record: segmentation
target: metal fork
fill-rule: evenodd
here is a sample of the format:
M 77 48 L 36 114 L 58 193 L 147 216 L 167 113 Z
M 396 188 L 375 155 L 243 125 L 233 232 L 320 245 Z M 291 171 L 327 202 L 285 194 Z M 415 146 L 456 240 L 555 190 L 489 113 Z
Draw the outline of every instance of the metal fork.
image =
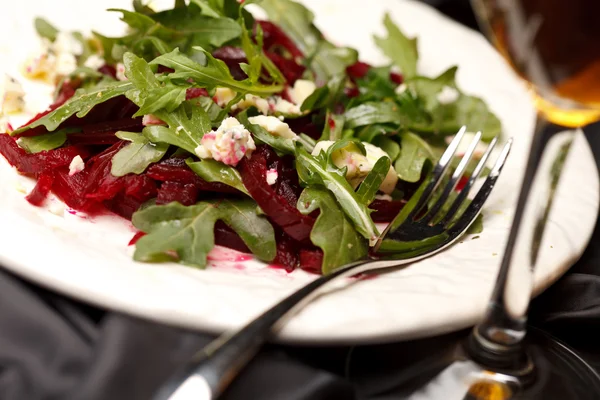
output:
M 318 290 L 331 281 L 365 272 L 408 264 L 435 254 L 458 240 L 476 218 L 497 180 L 510 151 L 512 138 L 506 143 L 482 186 L 464 212 L 458 215 L 471 189 L 483 170 L 492 151 L 497 142 L 497 137 L 491 141 L 466 185 L 458 194 L 446 214 L 440 212 L 462 176 L 481 138 L 481 133 L 477 133 L 448 182 L 444 185 L 439 198 L 425 213 L 421 212 L 434 197 L 452 161 L 467 128 L 463 127 L 454 138 L 434 168 L 427 184 L 422 186 L 405 207 L 380 236 L 375 248 L 385 251 L 386 243 L 401 241 L 403 248 L 402 253 L 390 253 L 379 258 L 359 261 L 341 267 L 332 273 L 314 280 L 290 295 L 255 319 L 240 329 L 224 333 L 192 357 L 189 363 L 174 374 L 158 391 L 154 400 L 215 399 L 220 395 L 269 338 L 298 310 L 318 294 Z

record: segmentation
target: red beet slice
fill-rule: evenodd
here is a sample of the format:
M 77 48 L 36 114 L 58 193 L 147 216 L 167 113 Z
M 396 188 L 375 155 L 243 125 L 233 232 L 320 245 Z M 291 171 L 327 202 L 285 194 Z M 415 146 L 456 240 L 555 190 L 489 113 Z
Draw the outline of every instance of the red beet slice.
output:
M 26 196 L 26 200 L 30 203 L 35 206 L 41 206 L 45 201 L 52 187 L 54 180 L 54 173 L 42 173 L 38 178 L 36 185 L 32 191 Z
M 246 53 L 240 48 L 229 46 L 225 46 L 214 51 L 212 55 L 216 58 L 222 60 L 228 67 L 234 79 L 239 80 L 243 80 L 248 77 L 246 73 L 240 68 L 240 63 L 247 63 Z
M 266 50 L 276 46 L 280 46 L 287 50 L 291 54 L 293 58 L 304 58 L 303 54 L 293 41 L 276 25 L 268 21 L 256 21 L 260 25 L 263 31 L 263 43 Z
M 305 70 L 305 67 L 297 63 L 292 59 L 288 59 L 274 52 L 266 51 L 265 53 L 270 60 L 275 64 L 285 77 L 288 84 L 293 85 L 296 80 L 301 78 Z
M 95 134 L 100 133 L 122 131 L 126 131 L 141 132 L 144 127 L 141 117 L 133 119 L 131 118 L 125 118 L 117 120 L 110 120 L 81 126 L 82 130 L 84 134 Z
M 251 252 L 246 245 L 239 235 L 223 222 L 221 221 L 217 221 L 214 232 L 215 236 L 215 244 L 230 248 L 238 251 L 251 254 Z
M 192 184 L 197 187 L 199 191 L 208 192 L 239 194 L 240 192 L 234 188 L 219 182 L 207 182 L 194 173 L 185 163 L 185 159 L 178 157 L 174 157 L 162 161 L 149 167 L 146 174 L 151 178 L 158 181 L 170 181 L 188 184 Z
M 178 202 L 183 205 L 188 206 L 195 204 L 198 198 L 199 190 L 197 186 L 193 184 L 186 184 L 177 182 L 167 181 L 162 184 L 158 191 L 156 203 L 158 205 L 168 204 L 172 202 Z
M 123 192 L 119 192 L 115 197 L 109 200 L 104 201 L 103 203 L 106 208 L 116 214 L 126 219 L 130 220 L 134 212 L 138 210 L 144 202 L 128 196 Z
M 209 95 L 206 89 L 202 88 L 190 88 L 186 90 L 186 100 L 189 100 L 194 99 L 200 97 L 206 97 Z
M 277 194 L 274 189 L 269 186 L 266 181 L 267 161 L 263 151 L 258 150 L 254 152 L 251 158 L 244 158 L 240 164 L 240 170 L 243 182 L 245 186 L 253 198 L 274 223 L 281 227 L 287 234 L 296 240 L 307 242 L 314 222 L 313 218 L 302 214 L 283 197 Z M 260 149 L 265 146 L 259 146 Z
M 277 253 L 275 258 L 272 263 L 273 265 L 282 267 L 289 272 L 293 271 L 300 264 L 299 251 L 300 244 L 289 236 L 282 232 L 276 233 Z
M 299 254 L 300 266 L 303 270 L 313 273 L 321 275 L 322 270 L 322 266 L 324 254 L 321 249 L 316 249 L 312 250 L 302 249 Z
M 356 62 L 356 63 L 348 67 L 347 67 L 346 71 L 351 78 L 354 79 L 359 79 L 365 77 L 371 67 L 369 64 L 359 61 Z
M 87 198 L 100 202 L 114 198 L 124 187 L 124 181 L 121 177 L 116 177 L 111 174 L 112 159 L 125 143 L 124 141 L 120 141 L 89 160 L 86 170 L 89 172 L 88 182 L 85 191 Z
M 402 208 L 406 203 L 405 201 L 392 201 L 380 200 L 376 199 L 368 207 L 375 210 L 371 215 L 374 222 L 391 222 L 396 216 Z
M 133 198 L 139 201 L 144 202 L 150 199 L 155 197 L 157 194 L 157 186 L 154 180 L 145 175 L 129 175 L 124 177 L 125 185 L 125 195 Z
M 146 235 L 146 233 L 141 231 L 138 231 L 133 237 L 128 244 L 128 246 L 131 246 L 136 244 L 139 239 L 140 239 Z
M 71 144 L 88 145 L 112 145 L 121 141 L 117 136 L 115 136 L 116 131 L 108 131 L 110 132 L 90 133 L 92 134 L 80 133 L 68 134 L 68 139 Z
M 95 202 L 85 197 L 85 190 L 87 185 L 88 171 L 85 170 L 71 176 L 70 177 L 68 167 L 63 167 L 55 171 L 55 179 L 52 186 L 52 191 L 69 207 L 79 211 L 89 211 L 94 206 Z
M 111 65 L 105 64 L 105 65 L 99 68 L 98 71 L 99 72 L 103 74 L 113 78 L 113 79 L 117 79 L 116 76 L 116 69 L 115 67 Z

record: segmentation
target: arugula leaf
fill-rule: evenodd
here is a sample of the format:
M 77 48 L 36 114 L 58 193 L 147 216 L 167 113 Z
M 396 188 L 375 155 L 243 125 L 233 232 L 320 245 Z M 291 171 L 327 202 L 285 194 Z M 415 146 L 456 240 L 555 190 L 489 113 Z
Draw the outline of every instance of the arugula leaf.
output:
M 262 0 L 261 5 L 271 21 L 281 27 L 298 47 L 310 59 L 310 66 L 315 72 L 319 83 L 327 83 L 332 76 L 344 73 L 346 68 L 357 61 L 358 55 L 355 50 L 348 48 L 339 48 L 324 40 L 322 33 L 313 25 L 314 16 L 312 12 L 302 5 L 294 1 L 288 0 Z
M 135 117 L 153 113 L 163 109 L 171 113 L 184 102 L 186 98 L 186 90 L 189 85 L 185 86 L 178 86 L 168 83 L 161 84 L 156 77 L 146 61 L 134 55 L 133 53 L 127 52 L 123 57 L 125 69 L 125 75 L 135 86 L 137 90 L 131 91 L 126 94 L 128 98 L 141 108 L 133 115 Z
M 193 46 L 199 46 L 207 48 L 211 46 L 220 47 L 230 41 L 239 37 L 242 32 L 240 27 L 236 21 L 230 18 L 222 17 L 211 17 L 203 15 L 202 9 L 195 4 L 191 4 L 190 6 L 172 9 L 160 12 L 152 15 L 152 19 L 164 26 L 175 31 L 180 39 L 180 45 L 186 51 Z
M 383 53 L 391 59 L 394 64 L 400 68 L 405 78 L 409 79 L 416 75 L 418 55 L 417 42 L 416 38 L 410 39 L 406 36 L 392 20 L 388 13 L 384 19 L 384 25 L 386 28 L 388 36 L 386 38 L 374 37 L 376 45 L 381 49 Z
M 97 85 L 93 87 L 85 89 L 79 89 L 75 92 L 74 96 L 61 106 L 35 121 L 30 124 L 13 131 L 10 135 L 16 135 L 39 126 L 45 126 L 49 131 L 53 131 L 61 124 L 74 115 L 81 119 L 89 113 L 94 106 L 105 102 L 115 97 L 123 95 L 129 90 L 133 88 L 132 82 L 114 81 Z
M 298 201 L 298 208 L 300 212 L 307 215 L 320 208 L 320 213 L 316 220 L 311 232 L 310 237 L 313 244 L 322 249 L 324 254 L 322 268 L 322 274 L 328 274 L 332 272 L 338 267 L 360 259 L 367 255 L 368 249 L 365 242 L 341 209 L 335 199 L 327 190 L 311 187 L 303 191 Z
M 360 91 L 360 95 L 352 100 L 351 104 L 359 104 L 371 101 L 379 101 L 396 98 L 396 89 L 399 86 L 390 79 L 391 67 L 371 67 L 365 76 L 357 80 L 356 83 Z
M 374 145 L 380 148 L 387 153 L 389 157 L 392 162 L 396 160 L 400 154 L 400 145 L 395 141 L 385 136 L 377 136 L 370 142 Z
M 186 164 L 201 178 L 208 182 L 220 182 L 239 190 L 241 192 L 249 195 L 242 181 L 240 173 L 234 168 L 217 161 L 210 159 L 206 159 L 199 161 L 194 161 L 190 158 L 186 160 Z
M 351 128 L 374 124 L 391 123 L 402 125 L 408 124 L 406 117 L 402 113 L 400 106 L 394 102 L 388 101 L 382 102 L 371 102 L 365 103 L 347 110 L 345 114 L 346 120 L 346 127 Z
M 263 51 L 263 32 L 261 26 L 257 24 L 256 27 L 256 43 L 253 42 L 249 31 L 246 27 L 243 19 L 238 21 L 242 29 L 241 40 L 241 46 L 249 63 L 244 71 L 248 76 L 251 83 L 256 83 L 261 76 L 262 68 L 264 67 L 275 83 L 285 83 L 286 81 L 284 76 L 278 68 Z
M 215 7 L 215 1 L 198 0 L 190 0 L 190 3 L 195 4 L 202 10 L 203 15 L 214 18 L 220 18 L 223 14 L 222 10 L 223 8 L 222 4 Z
M 169 127 L 161 126 L 148 126 L 142 131 L 145 137 L 154 143 L 166 143 L 177 146 L 193 154 L 195 153 L 195 149 L 201 144 L 201 139 L 205 133 L 211 131 L 211 124 L 208 115 L 204 109 L 191 106 L 187 101 L 173 112 L 158 111 L 154 115 L 158 118 L 167 123 Z
M 250 123 L 247 114 L 247 110 L 244 111 L 236 116 L 236 117 L 257 139 L 275 149 L 286 154 L 295 154 L 295 146 L 294 141 L 290 139 L 272 135 L 269 132 L 259 125 Z
M 301 111 L 315 110 L 324 108 L 330 110 L 339 100 L 345 87 L 347 80 L 347 76 L 344 74 L 333 75 L 327 84 L 317 89 L 307 98 L 305 100 L 301 106 Z
M 133 0 L 133 7 L 136 12 L 146 15 L 151 15 L 155 13 L 154 10 L 147 5 L 143 4 L 142 0 Z
M 276 255 L 275 237 L 273 228 L 266 218 L 257 214 L 257 206 L 255 202 L 249 199 L 238 200 L 223 199 L 213 202 L 201 202 L 195 205 L 186 207 L 176 202 L 161 206 L 151 206 L 135 213 L 132 218 L 134 226 L 147 234 L 137 242 L 134 257 L 136 261 L 154 262 L 171 260 L 175 259 L 184 264 L 204 268 L 207 263 L 207 254 L 214 246 L 214 225 L 218 220 L 222 220 L 236 232 L 256 257 L 265 261 L 271 261 Z M 174 251 L 178 257 L 171 256 Z
M 131 173 L 136 174 L 140 174 L 144 172 L 150 164 L 160 161 L 167 151 L 169 146 L 163 143 L 154 144 L 150 142 L 141 133 L 127 132 L 117 132 L 116 136 L 123 140 L 126 140 L 131 142 L 119 150 L 112 158 L 111 173 L 113 176 L 120 177 Z
M 326 116 L 326 120 L 325 127 L 321 136 L 319 140 L 329 140 L 334 141 L 338 140 L 342 138 L 342 134 L 345 122 L 345 118 L 344 115 L 334 114 L 327 112 Z
M 354 224 L 358 232 L 369 240 L 370 244 L 373 245 L 377 239 L 378 233 L 377 229 L 370 216 L 370 211 L 365 204 L 361 203 L 357 195 L 345 178 L 345 171 L 341 170 L 328 162 L 329 155 L 322 152 L 319 156 L 314 157 L 308 153 L 302 148 L 297 148 L 296 165 L 301 180 L 308 185 L 321 185 L 326 187 L 335 197 L 346 214 Z M 329 148 L 330 152 L 336 150 L 337 143 Z
M 53 42 L 55 41 L 58 34 L 59 30 L 43 18 L 37 18 L 35 19 L 34 23 L 37 33 L 40 37 L 45 38 Z
M 412 89 L 416 93 L 417 97 L 423 100 L 427 109 L 431 111 L 438 105 L 437 95 L 443 90 L 445 86 L 456 88 L 455 78 L 457 70 L 457 66 L 453 66 L 434 79 L 420 76 L 414 78 L 407 83 Z
M 29 153 L 34 154 L 43 151 L 52 150 L 60 147 L 67 141 L 67 133 L 71 130 L 67 128 L 58 131 L 37 136 L 27 137 L 23 137 L 18 140 L 18 145 Z
M 467 126 L 469 130 L 474 132 L 481 131 L 483 140 L 489 141 L 495 136 L 501 133 L 502 129 L 502 125 L 500 121 L 488 108 L 486 104 L 482 99 L 472 96 L 460 94 L 458 99 L 453 103 L 440 105 L 433 112 L 433 127 L 434 131 L 444 134 L 454 134 L 463 126 Z
M 376 138 L 381 136 L 390 134 L 395 133 L 398 129 L 397 125 L 389 124 L 382 124 L 374 123 L 376 124 L 366 125 L 357 129 L 353 136 L 364 142 L 373 143 Z
M 400 155 L 395 162 L 394 167 L 400 179 L 409 182 L 416 182 L 420 179 L 424 165 L 427 160 L 433 160 L 435 157 L 431 148 L 420 136 L 410 132 L 404 132 L 399 135 L 401 139 L 401 150 Z
M 247 81 L 236 81 L 232 76 L 226 64 L 221 60 L 215 58 L 205 50 L 198 48 L 203 54 L 205 59 L 202 65 L 181 54 L 177 48 L 172 52 L 161 56 L 152 61 L 150 65 L 162 65 L 174 69 L 175 73 L 168 74 L 171 79 L 193 79 L 198 85 L 209 88 L 218 87 L 227 87 L 238 92 L 249 93 L 259 95 L 267 95 L 277 93 L 283 89 L 281 85 L 274 85 L 268 86 L 257 84 L 253 84 Z
M 359 201 L 364 204 L 369 204 L 374 200 L 379 188 L 385 179 L 390 169 L 390 159 L 386 157 L 380 157 L 377 161 L 363 182 L 361 183 L 357 192 L 357 196 Z

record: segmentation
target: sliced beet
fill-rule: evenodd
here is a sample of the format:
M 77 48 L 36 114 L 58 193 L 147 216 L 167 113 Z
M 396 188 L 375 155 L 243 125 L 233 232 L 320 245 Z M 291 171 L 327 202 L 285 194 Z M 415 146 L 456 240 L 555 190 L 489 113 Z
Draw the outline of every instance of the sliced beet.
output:
M 100 202 L 111 199 L 117 195 L 124 187 L 124 181 L 122 177 L 116 177 L 111 174 L 112 163 L 112 159 L 125 143 L 120 141 L 102 152 L 96 155 L 88 161 L 86 168 L 89 175 L 87 185 L 85 191 L 87 198 Z
M 293 58 L 303 58 L 304 54 L 279 26 L 269 21 L 256 21 L 261 26 L 263 33 L 263 42 L 265 50 L 275 47 L 281 47 L 288 51 Z
M 145 175 L 129 175 L 124 177 L 125 189 L 125 195 L 130 196 L 135 199 L 144 202 L 150 199 L 155 197 L 157 194 L 157 187 L 156 182 L 149 177 Z
M 374 222 L 391 222 L 397 215 L 406 203 L 405 201 L 390 201 L 375 199 L 369 206 L 369 208 L 375 210 L 371 215 Z
M 292 130 L 292 131 L 298 133 L 303 133 L 314 139 L 319 139 L 323 131 L 324 127 L 324 121 L 321 123 L 316 123 L 313 119 L 313 115 L 309 115 L 298 118 L 287 120 L 286 121 Z
M 216 58 L 222 60 L 228 67 L 233 77 L 237 80 L 244 80 L 249 76 L 245 73 L 240 66 L 240 63 L 247 63 L 247 59 L 245 53 L 241 48 L 229 46 L 224 46 L 214 51 L 212 55 Z
M 53 171 L 48 173 L 43 173 L 39 176 L 36 184 L 33 190 L 26 196 L 26 200 L 30 203 L 35 206 L 41 206 L 45 201 L 52 187 L 54 180 L 54 175 Z
M 301 241 L 308 242 L 310 233 L 314 224 L 314 219 L 301 213 L 283 197 L 277 194 L 274 189 L 269 186 L 266 181 L 267 163 L 265 153 L 264 145 L 258 147 L 264 150 L 258 150 L 253 153 L 251 158 L 244 158 L 240 164 L 240 170 L 243 182 L 245 186 L 253 198 L 274 223 L 281 227 L 287 234 L 296 240 Z
M 136 212 L 144 202 L 133 197 L 128 196 L 123 192 L 119 192 L 112 198 L 103 202 L 104 206 L 109 210 L 118 215 L 126 219 L 130 220 L 134 212 Z
M 324 254 L 321 249 L 312 249 L 310 250 L 306 249 L 302 249 L 299 254 L 300 266 L 303 270 L 313 273 L 321 275 L 322 271 L 322 266 Z
M 271 265 L 280 266 L 290 272 L 299 266 L 300 261 L 299 256 L 299 250 L 301 246 L 299 243 L 283 232 L 280 231 L 276 233 L 276 239 L 277 251 L 276 256 Z
M 172 202 L 178 202 L 183 205 L 188 206 L 195 204 L 198 198 L 199 190 L 195 184 L 187 184 L 176 182 L 168 181 L 162 183 L 158 191 L 156 202 L 157 205 L 161 205 L 168 204 Z
M 88 145 L 112 145 L 121 141 L 117 136 L 115 136 L 116 131 L 107 131 L 109 132 L 89 133 L 74 133 L 68 135 L 68 139 L 71 144 Z
M 295 81 L 301 78 L 306 68 L 303 66 L 298 64 L 295 60 L 286 58 L 274 52 L 266 51 L 265 53 L 270 60 L 274 63 L 283 74 L 288 84 L 293 85 Z
M 146 233 L 141 231 L 138 231 L 133 237 L 128 244 L 128 246 L 132 246 L 136 244 L 139 239 L 140 239 L 146 235 Z
M 356 62 L 348 67 L 347 67 L 346 71 L 349 76 L 353 79 L 360 79 L 365 77 L 369 71 L 371 67 L 369 64 L 359 61 Z
M 73 175 L 69 175 L 69 170 L 66 166 L 55 170 L 55 178 L 52 187 L 52 191 L 69 207 L 79 211 L 89 211 L 94 206 L 95 202 L 92 200 L 85 197 L 85 192 L 87 184 L 88 175 L 88 171 L 85 170 Z
M 105 64 L 105 65 L 99 68 L 98 71 L 99 72 L 105 75 L 114 78 L 112 79 L 117 79 L 116 74 L 117 72 L 115 67 L 111 65 Z
M 215 236 L 215 244 L 230 248 L 238 251 L 251 254 L 251 252 L 246 245 L 239 235 L 223 222 L 221 221 L 217 221 L 214 232 Z
M 208 192 L 239 194 L 240 192 L 234 188 L 219 182 L 207 182 L 194 173 L 187 165 L 184 158 L 177 157 L 173 157 L 165 160 L 153 165 L 148 169 L 147 174 L 152 179 L 163 182 L 168 181 L 177 182 L 187 184 L 192 184 L 197 187 L 199 191 Z
M 200 97 L 208 97 L 208 93 L 206 89 L 202 88 L 190 88 L 186 90 L 186 100 L 189 100 L 194 99 Z
M 92 134 L 121 131 L 126 131 L 141 132 L 145 126 L 142 123 L 142 117 L 136 118 L 124 118 L 117 120 L 111 120 L 94 123 L 80 126 L 85 135 Z

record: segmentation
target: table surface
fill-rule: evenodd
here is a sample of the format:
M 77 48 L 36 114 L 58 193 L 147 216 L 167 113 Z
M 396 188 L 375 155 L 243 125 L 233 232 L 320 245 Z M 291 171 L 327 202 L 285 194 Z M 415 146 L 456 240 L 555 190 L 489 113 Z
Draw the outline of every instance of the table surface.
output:
M 0 268 L 0 400 L 77 399 L 146 400 L 175 368 L 211 340 L 211 336 L 187 331 L 96 308 L 26 282 Z M 404 383 L 414 374 L 416 362 L 424 359 L 451 341 L 464 336 L 466 331 L 444 336 L 411 342 L 349 347 L 328 347 L 266 346 L 225 394 L 222 399 L 281 399 L 292 400 L 311 399 L 381 399 L 398 398 L 405 390 Z M 566 275 L 533 302 L 530 312 L 531 324 L 549 332 L 574 348 L 600 372 L 600 352 L 594 338 L 600 337 L 600 229 L 598 224 L 585 254 Z M 474 28 L 476 23 L 467 0 L 425 0 L 453 18 Z M 600 123 L 585 129 L 594 153 L 597 162 L 600 166 Z

